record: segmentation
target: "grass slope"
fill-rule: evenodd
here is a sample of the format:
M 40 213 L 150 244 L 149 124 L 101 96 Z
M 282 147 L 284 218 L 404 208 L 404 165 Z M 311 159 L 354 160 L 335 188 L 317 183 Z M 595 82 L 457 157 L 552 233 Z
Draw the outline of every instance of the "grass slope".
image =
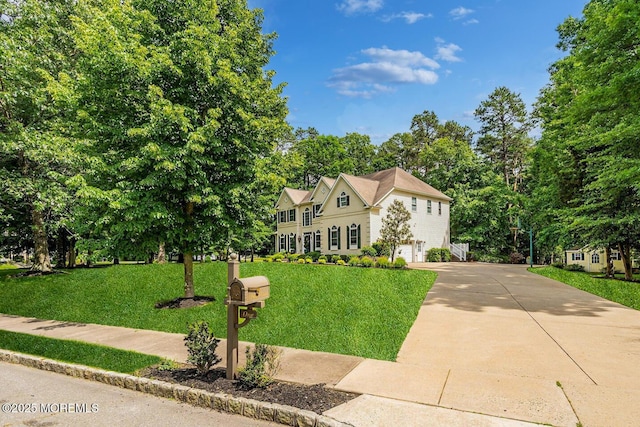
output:
M 242 263 L 240 276 L 266 275 L 271 282 L 271 296 L 257 318 L 240 331 L 240 340 L 352 355 L 393 361 L 437 275 L 427 271 L 406 271 L 272 263 Z M 226 307 L 223 302 L 226 291 L 227 266 L 223 263 L 195 264 L 194 268 L 196 295 L 215 296 L 216 301 L 206 306 L 176 310 L 153 308 L 156 302 L 180 297 L 183 293 L 182 265 L 175 264 L 155 265 L 127 265 L 75 270 L 65 274 L 10 279 L 0 274 L 0 312 L 37 318 L 101 324 L 184 333 L 189 322 L 207 320 L 218 337 L 226 337 Z
M 163 359 L 159 357 L 97 345 L 88 344 L 70 340 L 62 340 L 0 330 L 0 348 L 66 362 L 99 368 L 111 371 L 131 374 L 140 369 L 148 366 L 160 363 Z
M 528 270 L 530 271 L 561 282 L 576 288 L 637 310 L 640 310 L 640 283 L 593 277 L 587 273 L 581 272 L 573 272 L 553 267 L 538 267 Z

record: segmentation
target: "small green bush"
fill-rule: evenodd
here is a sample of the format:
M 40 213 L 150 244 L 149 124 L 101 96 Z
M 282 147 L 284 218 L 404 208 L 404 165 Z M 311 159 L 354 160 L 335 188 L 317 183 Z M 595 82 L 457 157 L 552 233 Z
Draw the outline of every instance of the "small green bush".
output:
M 280 367 L 279 359 L 281 351 L 275 347 L 264 344 L 256 344 L 252 352 L 249 346 L 246 350 L 246 366 L 238 370 L 238 380 L 244 386 L 250 388 L 264 388 L 271 384 Z
M 394 264 L 394 268 L 400 269 L 406 267 L 407 265 L 407 264 L 406 260 L 402 257 L 399 257 L 395 259 Z
M 326 264 L 327 258 L 325 255 L 322 255 L 318 257 L 318 261 L 324 260 Z
M 450 249 L 446 248 L 441 248 L 441 258 L 443 262 L 450 262 L 452 258 Z
M 339 259 L 336 261 L 336 265 L 342 265 L 342 266 L 346 265 L 345 261 L 344 260 L 340 258 L 341 259 Z
M 390 268 L 391 264 L 389 260 L 386 256 L 382 256 L 378 258 L 377 257 L 376 263 L 377 267 L 384 269 L 389 268 Z
M 390 255 L 390 248 L 388 244 L 388 243 L 377 241 L 372 244 L 372 246 L 376 251 L 376 256 L 380 256 L 378 257 L 384 256 L 389 257 Z
M 321 255 L 321 253 L 317 251 L 313 251 L 311 252 L 307 252 L 309 253 L 305 254 L 305 258 L 311 258 L 312 260 L 312 262 L 317 262 L 319 258 Z
M 298 258 L 297 261 L 298 264 L 305 264 L 306 262 L 304 258 Z
M 327 262 L 326 257 L 325 259 L 321 258 L 318 260 L 318 264 L 323 265 L 325 265 Z
M 371 257 L 367 256 L 363 256 L 360 260 L 360 264 L 362 267 L 366 267 L 369 268 L 374 266 L 374 261 Z
M 552 266 L 553 267 L 560 269 L 564 269 L 565 266 L 564 265 L 562 262 L 555 262 L 557 263 L 553 263 Z
M 314 261 L 311 257 L 307 257 L 306 259 L 305 257 L 305 262 L 308 263 L 313 263 Z
M 340 255 L 340 257 L 346 264 L 350 260 L 352 256 L 350 255 Z
M 299 254 L 295 253 L 291 253 L 287 255 L 287 257 L 289 260 L 289 262 L 296 262 L 300 256 Z
M 340 255 L 333 255 L 331 258 L 333 263 L 337 263 L 337 261 L 341 260 L 341 259 Z
M 198 321 L 188 325 L 188 333 L 184 339 L 186 345 L 188 350 L 188 356 L 187 361 L 195 365 L 199 373 L 202 374 L 208 373 L 209 369 L 221 361 L 221 358 L 215 354 L 216 349 L 219 341 L 210 330 L 209 325 L 206 321 Z
M 570 265 L 566 265 L 565 270 L 569 271 L 578 272 L 583 272 L 585 271 L 583 266 L 578 264 L 568 264 Z
M 286 256 L 282 253 L 277 253 L 271 256 L 271 258 L 275 261 L 282 261 L 285 257 Z
M 359 266 L 360 265 L 360 261 L 359 257 L 355 256 L 352 256 L 349 258 L 348 265 L 353 267 L 355 266 Z
M 442 260 L 442 255 L 440 249 L 441 248 L 432 248 L 427 251 L 427 261 L 430 262 L 441 262 Z
M 364 256 L 374 257 L 377 256 L 377 250 L 371 246 L 365 246 L 361 248 L 361 255 Z

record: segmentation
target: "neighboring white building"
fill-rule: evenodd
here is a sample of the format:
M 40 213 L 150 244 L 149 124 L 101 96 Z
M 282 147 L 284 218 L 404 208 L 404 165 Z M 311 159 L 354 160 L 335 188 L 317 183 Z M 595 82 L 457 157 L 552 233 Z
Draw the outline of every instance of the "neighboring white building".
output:
M 323 177 L 312 191 L 284 188 L 276 204 L 277 229 L 275 243 L 276 251 L 302 253 L 317 251 L 326 254 L 360 254 L 360 249 L 379 240 L 382 220 L 387 215 L 387 209 L 394 200 L 400 200 L 411 214 L 410 226 L 413 236 L 412 240 L 399 247 L 396 254 L 411 262 L 425 262 L 427 250 L 433 248 L 449 248 L 450 238 L 450 204 L 451 198 L 398 167 L 363 176 L 340 174 L 336 180 Z

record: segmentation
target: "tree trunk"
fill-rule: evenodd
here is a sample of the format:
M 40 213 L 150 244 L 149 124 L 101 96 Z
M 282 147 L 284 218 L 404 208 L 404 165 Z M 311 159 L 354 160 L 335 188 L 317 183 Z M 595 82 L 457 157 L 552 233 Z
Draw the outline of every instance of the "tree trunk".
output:
M 33 234 L 35 249 L 35 257 L 34 262 L 31 268 L 32 271 L 50 272 L 52 269 L 48 247 L 47 236 L 43 219 L 42 213 L 34 208 L 32 208 L 32 216 Z
M 613 265 L 611 259 L 611 250 L 609 246 L 607 246 L 605 250 L 605 255 L 606 261 L 605 274 L 607 278 L 613 278 L 614 276 L 614 272 Z
M 621 255 L 625 272 L 625 280 L 629 281 L 633 280 L 632 266 L 631 259 L 631 250 L 630 245 L 623 245 L 622 243 L 618 243 L 618 248 Z
M 161 264 L 165 264 L 166 262 L 166 257 L 165 244 L 166 243 L 162 242 L 159 244 L 158 255 L 158 263 Z
M 93 266 L 93 262 L 92 262 L 91 258 L 93 254 L 93 250 L 88 250 L 87 253 L 87 257 L 85 262 L 85 266 L 87 267 L 91 267 Z
M 254 249 L 252 246 L 251 251 L 251 261 L 253 264 L 254 260 Z
M 68 261 L 68 268 L 75 268 L 76 264 L 76 256 L 77 256 L 75 247 L 76 241 L 75 237 L 71 237 L 70 242 L 69 240 Z
M 194 298 L 195 294 L 194 288 L 193 273 L 193 255 L 190 251 L 184 254 L 184 284 L 185 298 Z
M 56 257 L 56 268 L 64 268 L 66 265 L 66 257 L 68 242 L 67 232 L 64 228 L 60 228 L 57 240 Z

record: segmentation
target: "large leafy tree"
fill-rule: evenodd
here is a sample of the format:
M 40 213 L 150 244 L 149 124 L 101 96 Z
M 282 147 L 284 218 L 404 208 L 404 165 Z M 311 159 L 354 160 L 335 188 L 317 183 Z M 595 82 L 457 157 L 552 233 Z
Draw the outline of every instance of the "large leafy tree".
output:
M 184 253 L 185 297 L 194 297 L 193 252 L 236 234 L 257 218 L 250 214 L 259 198 L 247 197 L 247 189 L 256 177 L 256 161 L 269 155 L 276 141 L 285 129 L 286 104 L 281 95 L 281 87 L 272 85 L 273 72 L 265 70 L 271 56 L 274 35 L 261 33 L 262 11 L 248 9 L 245 0 L 222 0 L 210 2 L 186 2 L 105 0 L 85 3 L 76 21 L 76 41 L 80 54 L 79 65 L 82 75 L 76 87 L 80 98 L 78 104 L 79 130 L 90 137 L 93 143 L 89 148 L 94 173 L 77 179 L 78 195 L 94 206 L 100 223 L 118 246 L 134 243 L 156 248 L 160 242 Z
M 586 5 L 581 18 L 569 18 L 559 27 L 560 41 L 559 46 L 569 54 L 551 67 L 551 82 L 541 94 L 539 109 L 542 118 L 546 147 L 559 155 L 563 161 L 556 163 L 550 174 L 559 182 L 555 188 L 561 188 L 569 182 L 573 183 L 573 189 L 559 206 L 550 206 L 561 213 L 576 243 L 598 247 L 614 247 L 622 254 L 627 280 L 632 278 L 630 256 L 631 250 L 638 247 L 640 240 L 640 153 L 638 149 L 638 136 L 640 132 L 639 100 L 640 82 L 638 78 L 640 59 L 638 51 L 640 40 L 637 23 L 640 18 L 640 5 L 634 0 L 593 0 Z
M 27 246 L 34 248 L 33 270 L 45 272 L 52 270 L 48 242 L 49 234 L 62 228 L 69 213 L 69 195 L 64 183 L 75 168 L 74 141 L 67 137 L 66 123 L 69 119 L 67 103 L 70 94 L 62 89 L 56 80 L 69 78 L 73 65 L 70 16 L 74 7 L 74 2 L 62 0 L 17 2 L 0 0 L 0 179 L 4 185 L 0 198 L 0 218 L 4 232 L 0 236 L 0 240 L 13 240 L 14 244 L 26 245 L 21 236 L 26 236 L 32 243 Z

